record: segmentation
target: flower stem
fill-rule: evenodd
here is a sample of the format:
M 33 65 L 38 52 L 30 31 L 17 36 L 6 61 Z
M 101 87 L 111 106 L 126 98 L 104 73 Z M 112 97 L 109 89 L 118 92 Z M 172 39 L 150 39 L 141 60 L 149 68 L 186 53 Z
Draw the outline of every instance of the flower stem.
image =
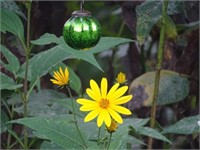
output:
M 153 101 L 151 109 L 150 126 L 152 128 L 156 127 L 155 126 L 155 122 L 156 112 L 157 101 L 159 89 L 160 74 L 162 65 L 163 57 L 164 46 L 165 32 L 165 23 L 168 3 L 168 0 L 165 0 L 163 4 L 162 11 L 162 25 L 160 35 L 158 51 L 157 58 L 156 72 L 155 79 L 154 90 Z M 153 141 L 152 137 L 149 137 L 148 142 L 148 149 L 151 150 L 152 148 Z
M 83 143 L 85 147 L 86 149 L 87 147 L 87 146 L 83 138 L 77 123 L 76 115 L 75 114 L 75 110 L 74 106 L 73 99 L 70 88 L 68 86 L 67 88 L 68 92 L 70 96 L 72 106 L 73 112 L 74 123 L 75 123 L 77 130 Z
M 106 149 L 108 150 L 109 148 L 112 137 L 112 133 L 110 133 L 110 135 L 107 147 Z
M 25 72 L 24 83 L 24 93 L 23 97 L 24 111 L 24 118 L 28 116 L 28 110 L 27 106 L 28 102 L 28 98 L 27 94 L 28 88 L 28 67 L 29 63 L 30 49 L 30 28 L 31 6 L 31 1 L 27 1 L 29 2 L 26 2 L 27 14 L 27 27 L 26 44 L 25 50 L 26 60 Z M 24 149 L 28 149 L 28 133 L 27 129 L 28 130 L 26 126 L 24 126 Z
M 97 142 L 99 145 L 100 135 L 101 127 L 99 127 L 98 133 L 98 137 Z

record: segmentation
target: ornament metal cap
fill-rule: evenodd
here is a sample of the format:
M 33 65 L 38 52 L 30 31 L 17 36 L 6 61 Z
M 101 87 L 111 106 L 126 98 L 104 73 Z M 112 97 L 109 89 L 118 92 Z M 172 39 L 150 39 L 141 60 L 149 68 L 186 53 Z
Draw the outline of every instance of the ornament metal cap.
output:
M 76 17 L 77 16 L 91 16 L 91 12 L 90 12 L 86 10 L 77 10 L 79 11 L 74 11 L 72 14 L 72 16 Z

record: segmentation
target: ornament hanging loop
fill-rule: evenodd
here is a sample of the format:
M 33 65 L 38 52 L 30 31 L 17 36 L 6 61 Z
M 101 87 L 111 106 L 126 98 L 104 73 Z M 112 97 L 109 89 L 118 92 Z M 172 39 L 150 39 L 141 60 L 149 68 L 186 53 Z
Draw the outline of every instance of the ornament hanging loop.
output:
M 84 0 L 81 0 L 80 5 L 80 10 L 84 10 L 84 6 L 83 8 L 84 4 Z

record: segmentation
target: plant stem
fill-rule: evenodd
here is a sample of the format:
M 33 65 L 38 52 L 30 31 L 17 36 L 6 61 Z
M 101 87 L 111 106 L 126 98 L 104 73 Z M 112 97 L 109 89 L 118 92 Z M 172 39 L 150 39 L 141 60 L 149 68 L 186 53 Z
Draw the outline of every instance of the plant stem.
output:
M 158 51 L 157 56 L 156 74 L 155 76 L 154 91 L 153 100 L 151 110 L 150 127 L 153 128 L 154 128 L 155 124 L 156 111 L 157 101 L 159 89 L 160 74 L 162 65 L 163 57 L 164 46 L 165 32 L 165 22 L 166 22 L 165 20 L 167 11 L 168 1 L 169 0 L 165 0 L 163 4 L 162 11 L 162 25 L 160 35 Z M 148 149 L 151 150 L 152 148 L 153 141 L 152 137 L 149 137 L 148 142 Z
M 73 113 L 74 122 L 76 126 L 76 127 L 81 139 L 82 140 L 85 147 L 86 149 L 87 147 L 87 146 L 83 138 L 77 123 L 75 112 L 74 103 L 73 104 L 73 99 L 70 88 L 68 87 L 67 87 L 69 95 L 70 95 L 71 102 L 73 111 L 72 113 Z
M 31 6 L 31 1 L 29 1 L 26 3 L 27 13 L 27 27 L 26 44 L 25 52 L 26 58 L 25 74 L 24 81 L 24 94 L 23 98 L 24 110 L 24 117 L 27 117 L 28 115 L 28 110 L 27 106 L 28 102 L 28 98 L 27 94 L 28 88 L 28 67 L 29 63 L 30 47 L 30 28 Z M 28 133 L 27 129 L 28 130 L 26 126 L 24 126 L 24 149 L 27 149 L 28 147 Z
M 112 137 L 112 133 L 110 133 L 110 135 L 107 147 L 106 149 L 108 150 L 109 148 Z
M 100 137 L 100 133 L 101 127 L 99 127 L 98 133 L 98 137 L 97 141 L 99 141 Z

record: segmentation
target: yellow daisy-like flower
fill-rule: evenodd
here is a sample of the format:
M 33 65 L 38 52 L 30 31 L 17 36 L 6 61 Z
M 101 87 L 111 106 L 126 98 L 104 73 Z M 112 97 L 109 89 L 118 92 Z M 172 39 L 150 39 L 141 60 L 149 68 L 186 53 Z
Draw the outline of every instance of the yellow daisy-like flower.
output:
M 116 81 L 118 82 L 116 83 L 123 84 L 125 81 L 126 83 L 126 75 L 124 73 L 120 72 L 117 76 Z
M 66 67 L 64 72 L 60 66 L 59 71 L 54 71 L 54 76 L 53 74 L 54 79 L 50 79 L 50 81 L 54 84 L 58 85 L 59 86 L 64 86 L 68 85 L 69 81 L 69 73 L 67 67 Z
M 100 88 L 94 80 L 90 80 L 90 88 L 86 88 L 86 92 L 88 95 L 92 100 L 81 98 L 78 99 L 77 102 L 78 103 L 84 106 L 79 107 L 81 111 L 90 111 L 92 112 L 88 113 L 84 120 L 84 122 L 86 122 L 90 121 L 98 116 L 97 121 L 97 126 L 100 127 L 105 121 L 106 126 L 110 127 L 111 123 L 111 119 L 113 119 L 119 123 L 123 123 L 123 119 L 122 118 L 118 113 L 126 115 L 131 115 L 131 111 L 126 108 L 119 105 L 126 103 L 131 100 L 132 96 L 132 95 L 123 96 L 126 91 L 128 90 L 128 86 L 125 86 L 118 88 L 120 84 L 118 83 L 112 86 L 112 87 L 108 92 L 108 83 L 106 78 L 102 78 L 101 82 L 101 86 Z

